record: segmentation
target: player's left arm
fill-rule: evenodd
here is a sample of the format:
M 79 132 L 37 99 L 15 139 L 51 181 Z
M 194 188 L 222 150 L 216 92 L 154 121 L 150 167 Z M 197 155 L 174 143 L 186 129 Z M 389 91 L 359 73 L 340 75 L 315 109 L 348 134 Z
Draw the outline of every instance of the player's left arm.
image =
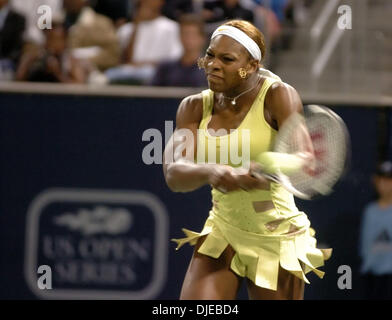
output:
M 300 97 L 297 91 L 291 86 L 282 82 L 274 83 L 268 91 L 265 100 L 265 107 L 271 118 L 276 124 L 277 122 L 278 129 L 283 126 L 286 120 L 295 113 L 303 114 L 303 105 Z M 293 138 L 298 148 L 298 152 L 306 156 L 308 162 L 314 161 L 314 151 L 311 139 L 306 126 L 299 126 L 293 134 Z
M 270 115 L 272 119 L 277 122 L 278 128 L 281 127 L 284 122 L 289 116 L 295 112 L 303 113 L 303 107 L 301 99 L 299 95 L 295 89 L 291 86 L 285 83 L 281 82 L 277 82 L 272 85 L 268 91 L 265 98 L 265 107 L 267 111 Z

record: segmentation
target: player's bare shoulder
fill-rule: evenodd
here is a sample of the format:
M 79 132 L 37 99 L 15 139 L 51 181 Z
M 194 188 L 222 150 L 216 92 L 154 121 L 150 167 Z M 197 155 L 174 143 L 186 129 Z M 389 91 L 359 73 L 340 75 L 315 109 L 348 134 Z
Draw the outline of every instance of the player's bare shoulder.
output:
M 279 81 L 272 84 L 270 88 L 267 93 L 267 99 L 273 100 L 281 98 L 287 98 L 294 101 L 297 100 L 301 100 L 299 95 L 297 91 L 294 87 L 287 83 Z
M 285 109 L 300 111 L 302 110 L 302 102 L 300 96 L 295 88 L 289 84 L 280 81 L 272 84 L 268 91 L 266 95 L 265 102 L 266 108 L 272 111 L 272 113 L 281 112 L 283 107 Z
M 198 124 L 201 120 L 203 115 L 203 98 L 201 93 L 191 95 L 184 98 L 181 102 L 178 108 L 176 117 L 177 121 L 177 127 L 181 127 L 184 125 L 197 122 Z

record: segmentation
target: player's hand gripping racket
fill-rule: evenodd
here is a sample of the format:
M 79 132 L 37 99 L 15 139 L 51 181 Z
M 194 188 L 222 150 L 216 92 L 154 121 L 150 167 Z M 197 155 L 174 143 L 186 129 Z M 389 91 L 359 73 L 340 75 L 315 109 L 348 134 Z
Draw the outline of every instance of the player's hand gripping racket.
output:
M 333 188 L 346 169 L 350 150 L 349 145 L 349 137 L 347 129 L 343 121 L 336 113 L 324 106 L 310 105 L 304 108 L 305 117 L 298 113 L 291 115 L 279 130 L 275 140 L 273 151 L 261 153 L 258 157 L 258 162 L 261 166 L 262 171 L 252 171 L 253 176 L 261 175 L 281 185 L 297 197 L 303 199 L 310 199 L 318 195 L 326 195 L 332 192 Z M 308 161 L 306 152 L 303 152 L 303 143 L 300 132 L 301 128 L 307 128 L 310 138 L 314 156 L 312 160 Z

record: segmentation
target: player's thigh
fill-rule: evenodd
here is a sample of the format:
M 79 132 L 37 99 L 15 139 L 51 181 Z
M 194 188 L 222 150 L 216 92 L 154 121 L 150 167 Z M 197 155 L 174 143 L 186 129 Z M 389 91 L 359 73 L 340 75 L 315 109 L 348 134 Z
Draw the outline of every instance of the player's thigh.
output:
M 272 290 L 256 286 L 251 280 L 247 279 L 247 286 L 249 298 L 253 300 L 303 300 L 304 296 L 304 281 L 295 276 L 283 268 L 279 267 L 278 283 L 277 290 Z
M 219 258 L 215 259 L 197 252 L 198 249 L 204 240 L 202 237 L 197 243 L 183 283 L 180 299 L 185 300 L 199 300 L 203 299 L 216 300 L 224 299 L 227 300 L 236 298 L 239 290 L 242 278 L 235 274 L 230 268 L 231 260 L 235 253 L 233 249 L 229 246 L 224 251 Z

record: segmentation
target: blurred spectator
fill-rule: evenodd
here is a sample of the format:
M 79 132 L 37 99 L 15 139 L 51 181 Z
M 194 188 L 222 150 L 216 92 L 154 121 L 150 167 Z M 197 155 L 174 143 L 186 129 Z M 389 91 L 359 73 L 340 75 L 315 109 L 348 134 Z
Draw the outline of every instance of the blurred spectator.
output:
M 194 3 L 199 2 L 203 2 L 203 0 L 167 0 L 166 2 L 165 0 L 165 5 L 163 6 L 162 13 L 170 19 L 178 21 L 182 15 L 195 13 L 197 11 Z
M 178 23 L 162 15 L 161 11 L 164 4 L 164 0 L 141 0 L 136 3 L 133 21 L 124 25 L 118 30 L 118 34 L 122 51 L 122 66 L 108 70 L 106 74 L 111 83 L 122 83 L 143 84 L 150 83 L 155 71 L 156 65 L 164 61 L 177 59 L 181 57 L 183 49 L 179 37 L 179 27 Z
M 91 4 L 96 12 L 111 18 L 116 28 L 127 22 L 130 18 L 131 8 L 130 8 L 132 0 L 91 0 Z
M 45 37 L 42 30 L 38 26 L 38 21 L 41 15 L 38 11 L 39 7 L 44 5 L 50 7 L 52 16 L 54 20 L 58 19 L 62 12 L 62 4 L 63 0 L 11 0 L 10 5 L 14 10 L 25 17 L 26 21 L 26 27 L 23 38 L 25 43 L 24 51 L 34 49 L 38 46 L 42 46 L 45 41 Z
M 92 66 L 102 70 L 112 67 L 118 64 L 120 51 L 116 32 L 113 24 L 110 18 L 97 13 L 91 8 L 87 6 L 87 0 L 63 0 L 63 3 L 66 15 L 64 24 L 69 33 L 68 38 L 69 46 L 75 58 L 88 60 Z
M 205 1 L 204 5 L 203 16 L 204 20 L 208 23 L 215 22 L 222 22 L 226 20 L 235 19 L 241 19 L 246 20 L 253 23 L 254 17 L 252 11 L 245 8 L 241 5 L 239 0 L 215 0 L 213 1 Z
M 260 21 L 265 21 L 264 30 L 271 44 L 273 50 L 281 49 L 286 50 L 291 48 L 292 42 L 295 34 L 294 30 L 299 25 L 303 25 L 308 19 L 308 14 L 309 8 L 313 5 L 314 0 L 245 0 L 249 5 L 249 1 L 252 1 L 256 6 L 254 10 L 257 22 L 258 25 Z
M 205 47 L 205 42 L 204 23 L 198 16 L 192 15 L 185 15 L 180 18 L 180 37 L 184 50 L 182 57 L 178 60 L 161 63 L 158 67 L 151 85 L 162 86 L 197 87 L 206 87 L 207 85 L 206 78 L 204 72 L 198 68 L 197 61 Z
M 379 198 L 374 202 L 372 202 L 365 208 L 362 219 L 360 238 L 360 254 L 362 261 L 361 273 L 364 274 L 366 298 L 371 299 L 392 299 L 392 162 L 386 161 L 379 165 L 376 175 L 372 178 Z
M 66 30 L 62 24 L 53 24 L 51 29 L 45 30 L 44 34 L 46 37 L 45 45 L 42 49 L 37 51 L 33 50 L 27 51 L 23 56 L 16 75 L 16 80 L 23 81 L 50 82 L 75 83 L 84 83 L 86 80 L 86 72 L 79 61 L 71 56 L 69 52 L 66 48 Z
M 255 15 L 255 24 L 264 34 L 269 41 L 273 42 L 280 37 L 282 31 L 282 27 L 281 22 L 275 12 L 270 7 L 262 5 L 263 1 L 255 1 L 253 0 L 253 4 L 249 4 L 252 8 Z
M 12 80 L 15 69 L 20 57 L 23 45 L 23 33 L 25 29 L 25 21 L 24 17 L 18 14 L 11 9 L 8 3 L 8 0 L 0 0 L 0 80 Z
M 289 48 L 292 42 L 293 30 L 294 27 L 287 18 L 291 11 L 293 2 L 292 0 L 244 0 L 244 5 L 254 12 L 254 24 L 263 32 L 267 44 L 268 52 L 266 56 L 265 63 L 271 71 L 279 64 L 279 56 L 280 50 Z
M 284 22 L 286 11 L 287 6 L 290 4 L 291 0 L 252 0 L 257 4 L 273 11 L 280 23 Z

